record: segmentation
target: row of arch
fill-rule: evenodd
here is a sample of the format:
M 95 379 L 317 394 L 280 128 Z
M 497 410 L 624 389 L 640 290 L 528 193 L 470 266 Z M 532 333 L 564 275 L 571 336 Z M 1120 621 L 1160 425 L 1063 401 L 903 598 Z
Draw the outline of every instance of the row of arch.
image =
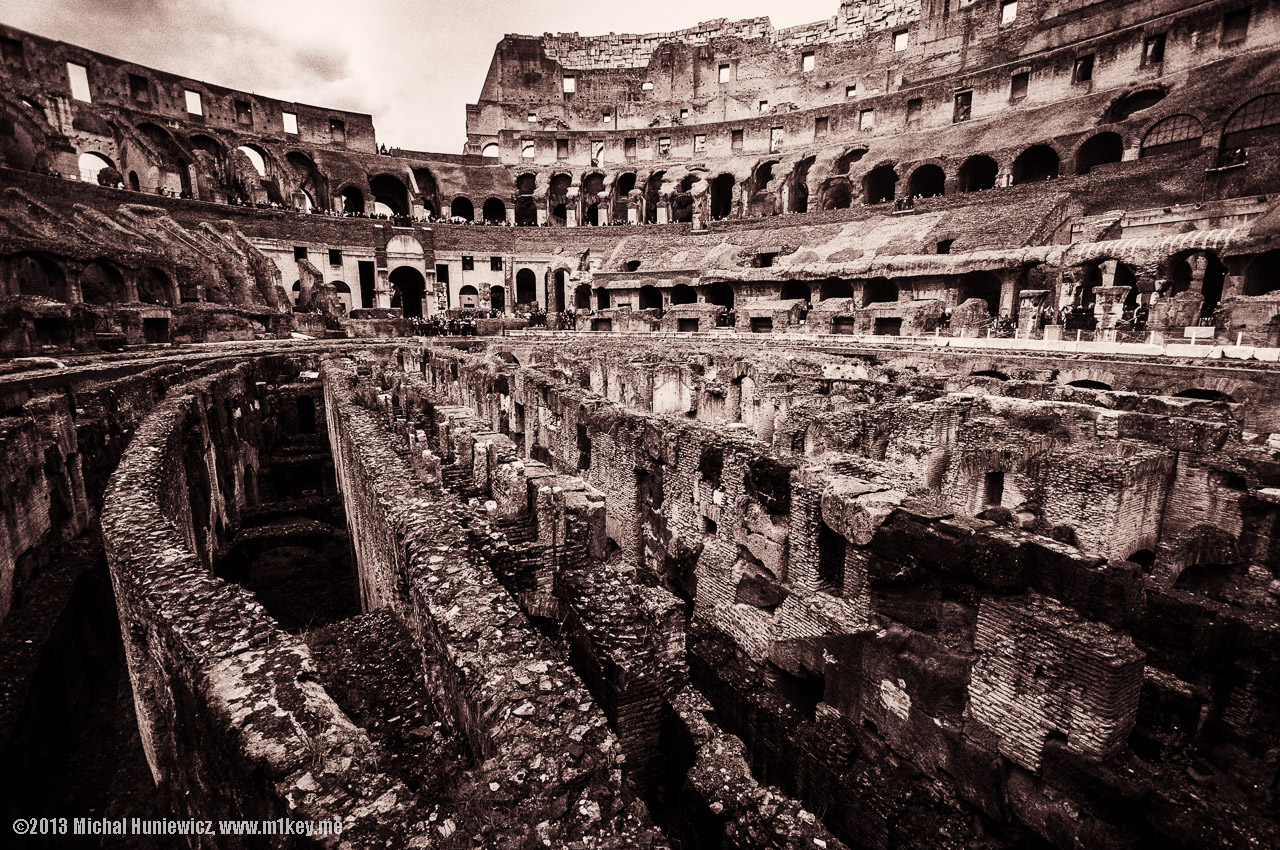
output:
M 11 294 L 34 297 L 61 303 L 70 303 L 72 278 L 65 267 L 52 257 L 41 253 L 22 253 L 5 258 L 1 263 Z M 78 283 L 81 303 L 100 306 L 128 303 L 132 301 L 123 270 L 108 260 L 100 259 L 85 264 L 73 278 Z M 164 270 L 147 266 L 133 276 L 137 303 L 171 307 L 176 294 L 173 280 Z M 196 300 L 193 295 L 182 300 Z

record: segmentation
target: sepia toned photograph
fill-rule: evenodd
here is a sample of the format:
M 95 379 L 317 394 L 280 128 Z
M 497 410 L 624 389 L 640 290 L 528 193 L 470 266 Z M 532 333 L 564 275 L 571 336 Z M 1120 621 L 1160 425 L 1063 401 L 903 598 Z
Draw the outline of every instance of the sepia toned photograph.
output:
M 93 850 L 1280 850 L 1280 0 L 721 0 L 572 4 L 535 0 L 0 0 L 0 849 Z

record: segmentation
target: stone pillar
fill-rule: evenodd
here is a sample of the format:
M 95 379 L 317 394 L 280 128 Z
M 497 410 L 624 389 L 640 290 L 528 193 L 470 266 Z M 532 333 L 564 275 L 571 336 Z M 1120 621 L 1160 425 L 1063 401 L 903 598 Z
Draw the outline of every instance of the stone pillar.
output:
M 1040 328 L 1040 317 L 1047 310 L 1052 310 L 1051 297 L 1052 293 L 1048 290 L 1024 290 L 1019 294 L 1020 302 L 1018 313 L 1018 335 L 1023 338 L 1032 338 L 1038 335 Z M 1054 319 L 1056 324 L 1056 315 Z
M 1118 322 L 1122 318 L 1124 302 L 1132 286 L 1111 286 L 1096 286 L 1093 291 L 1095 299 L 1094 311 L 1097 321 L 1096 330 L 1107 330 L 1114 329 Z

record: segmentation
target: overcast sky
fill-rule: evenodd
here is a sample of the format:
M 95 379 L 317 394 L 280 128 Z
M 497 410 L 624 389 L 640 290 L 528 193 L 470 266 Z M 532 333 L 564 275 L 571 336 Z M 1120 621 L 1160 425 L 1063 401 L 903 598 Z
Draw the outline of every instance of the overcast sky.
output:
M 640 0 L 636 2 L 553 2 L 549 0 L 229 0 L 0 0 L 0 22 L 158 69 L 270 97 L 372 114 L 380 142 L 405 148 L 458 154 L 465 140 L 465 104 L 477 100 L 496 43 L 507 33 L 579 32 L 584 35 L 668 31 L 723 17 L 738 19 L 768 15 L 775 26 L 784 27 L 833 17 L 840 0 Z

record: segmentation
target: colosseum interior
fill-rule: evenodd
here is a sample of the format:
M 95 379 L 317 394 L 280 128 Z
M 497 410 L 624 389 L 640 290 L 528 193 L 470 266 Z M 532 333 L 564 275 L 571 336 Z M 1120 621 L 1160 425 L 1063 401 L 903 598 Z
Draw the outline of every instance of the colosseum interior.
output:
M 226 89 L 0 24 L 0 846 L 641 850 L 1184 850 L 1280 848 L 1280 1 L 1268 0 L 832 0 L 831 18 L 784 29 L 764 17 L 641 35 L 507 35 L 496 47 L 458 154 L 428 153 L 380 145 L 371 117 Z M 338 836 L 74 836 L 25 823 L 125 819 L 337 821 Z

